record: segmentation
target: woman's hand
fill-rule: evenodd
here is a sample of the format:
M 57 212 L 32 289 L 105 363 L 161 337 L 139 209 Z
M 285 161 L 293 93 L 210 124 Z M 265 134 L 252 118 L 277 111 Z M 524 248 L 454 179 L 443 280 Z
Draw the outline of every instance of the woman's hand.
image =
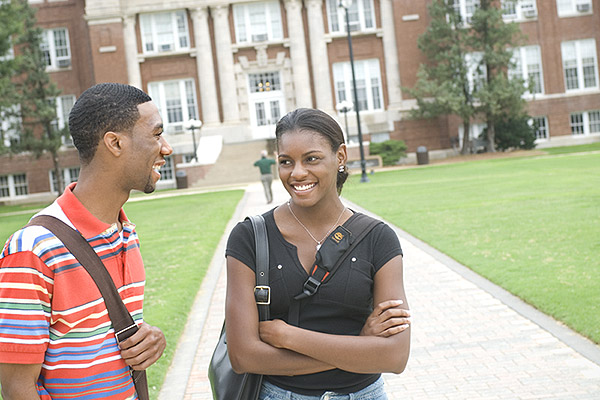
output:
M 360 336 L 373 336 L 388 337 L 399 333 L 407 329 L 411 323 L 410 316 L 410 311 L 399 307 L 403 304 L 403 300 L 387 300 L 377 305 L 366 321 L 361 331 Z
M 259 324 L 259 334 L 262 341 L 274 347 L 279 348 L 286 348 L 284 342 L 286 336 L 285 332 L 290 326 L 282 320 L 276 319 L 277 320 L 265 321 L 261 321 Z

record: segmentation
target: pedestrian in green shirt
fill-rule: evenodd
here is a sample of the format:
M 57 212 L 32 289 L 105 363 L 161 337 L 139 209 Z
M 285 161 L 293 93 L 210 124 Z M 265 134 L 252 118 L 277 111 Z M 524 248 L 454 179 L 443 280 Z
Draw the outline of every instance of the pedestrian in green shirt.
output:
M 270 204 L 273 200 L 271 185 L 272 185 L 273 177 L 271 166 L 275 164 L 275 160 L 267 157 L 268 154 L 266 150 L 261 151 L 261 159 L 257 160 L 254 164 L 254 166 L 259 167 L 261 175 L 261 181 L 263 185 L 266 198 L 268 204 Z

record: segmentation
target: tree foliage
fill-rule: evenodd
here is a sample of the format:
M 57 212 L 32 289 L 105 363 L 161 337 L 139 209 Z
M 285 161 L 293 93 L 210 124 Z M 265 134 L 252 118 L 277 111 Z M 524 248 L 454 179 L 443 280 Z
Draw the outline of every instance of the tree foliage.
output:
M 0 148 L 0 151 L 14 153 L 31 152 L 33 156 L 38 157 L 47 152 L 52 158 L 59 191 L 63 189 L 62 175 L 59 164 L 60 149 L 62 145 L 62 136 L 67 134 L 66 129 L 60 130 L 54 122 L 57 118 L 56 111 L 56 98 L 60 93 L 55 83 L 51 81 L 46 69 L 47 65 L 42 48 L 42 29 L 36 25 L 35 10 L 29 5 L 27 0 L 14 0 L 2 4 L 0 11 L 0 22 L 10 22 L 0 30 L 0 51 L 4 51 L 3 55 L 7 54 L 11 45 L 15 47 L 14 58 L 4 57 L 0 63 L 0 92 L 3 96 L 0 105 L 0 110 L 8 121 L 16 121 L 11 127 L 18 137 L 10 146 Z
M 526 88 L 522 79 L 508 77 L 508 71 L 511 66 L 512 48 L 519 44 L 523 37 L 517 24 L 504 22 L 498 0 L 482 0 L 469 21 L 464 21 L 455 7 L 459 0 L 433 0 L 429 7 L 431 22 L 427 30 L 418 40 L 418 47 L 428 59 L 428 63 L 421 66 L 417 76 L 418 80 L 414 88 L 406 90 L 416 99 L 418 108 L 411 112 L 412 118 L 433 118 L 443 115 L 456 115 L 462 120 L 464 132 L 462 153 L 469 153 L 472 148 L 468 133 L 474 121 L 485 121 L 488 127 L 486 131 L 489 151 L 495 151 L 496 137 L 495 139 L 496 123 L 502 120 L 513 119 L 524 114 L 525 103 L 523 97 Z

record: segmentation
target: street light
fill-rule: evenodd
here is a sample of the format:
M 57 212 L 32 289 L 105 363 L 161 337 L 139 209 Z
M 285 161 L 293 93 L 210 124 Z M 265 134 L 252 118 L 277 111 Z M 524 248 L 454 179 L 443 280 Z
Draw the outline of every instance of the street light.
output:
M 337 7 L 344 8 L 345 12 L 347 36 L 348 40 L 349 52 L 352 75 L 354 94 L 354 100 L 357 122 L 359 146 L 361 162 L 361 178 L 360 182 L 369 182 L 366 172 L 366 165 L 364 153 L 362 134 L 360 119 L 359 108 L 358 95 L 356 83 L 355 71 L 351 36 L 348 8 L 352 6 L 352 0 L 340 0 Z
M 202 126 L 202 121 L 193 119 L 189 119 L 185 125 L 186 130 L 191 130 L 192 134 L 193 146 L 193 151 L 194 159 L 196 163 L 198 162 L 197 153 L 196 143 L 195 132 L 196 129 L 200 130 Z
M 345 130 L 348 141 L 349 142 L 350 135 L 349 134 L 348 128 L 347 113 L 352 110 L 353 106 L 352 102 L 348 100 L 344 100 L 339 103 L 336 106 L 337 111 L 342 113 L 344 114 L 345 124 Z

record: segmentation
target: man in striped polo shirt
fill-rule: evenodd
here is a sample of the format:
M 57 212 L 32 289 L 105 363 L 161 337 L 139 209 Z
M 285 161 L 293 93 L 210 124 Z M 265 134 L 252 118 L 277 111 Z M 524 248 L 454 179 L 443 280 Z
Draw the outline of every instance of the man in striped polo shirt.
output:
M 39 213 L 55 216 L 80 232 L 101 258 L 129 312 L 140 328 L 131 338 L 118 343 L 102 297 L 92 278 L 56 237 L 42 226 L 32 226 L 19 230 L 8 239 L 0 255 L 0 380 L 3 399 L 137 399 L 130 369 L 143 370 L 159 359 L 167 344 L 161 330 L 144 322 L 142 312 L 145 274 L 135 227 L 127 218 L 122 209 L 132 189 L 152 193 L 160 176 L 158 171 L 172 150 L 162 135 L 163 125 L 157 107 L 146 93 L 132 86 L 107 83 L 97 85 L 85 91 L 76 102 L 69 117 L 69 127 L 82 164 L 78 182 L 70 185 L 54 203 Z

